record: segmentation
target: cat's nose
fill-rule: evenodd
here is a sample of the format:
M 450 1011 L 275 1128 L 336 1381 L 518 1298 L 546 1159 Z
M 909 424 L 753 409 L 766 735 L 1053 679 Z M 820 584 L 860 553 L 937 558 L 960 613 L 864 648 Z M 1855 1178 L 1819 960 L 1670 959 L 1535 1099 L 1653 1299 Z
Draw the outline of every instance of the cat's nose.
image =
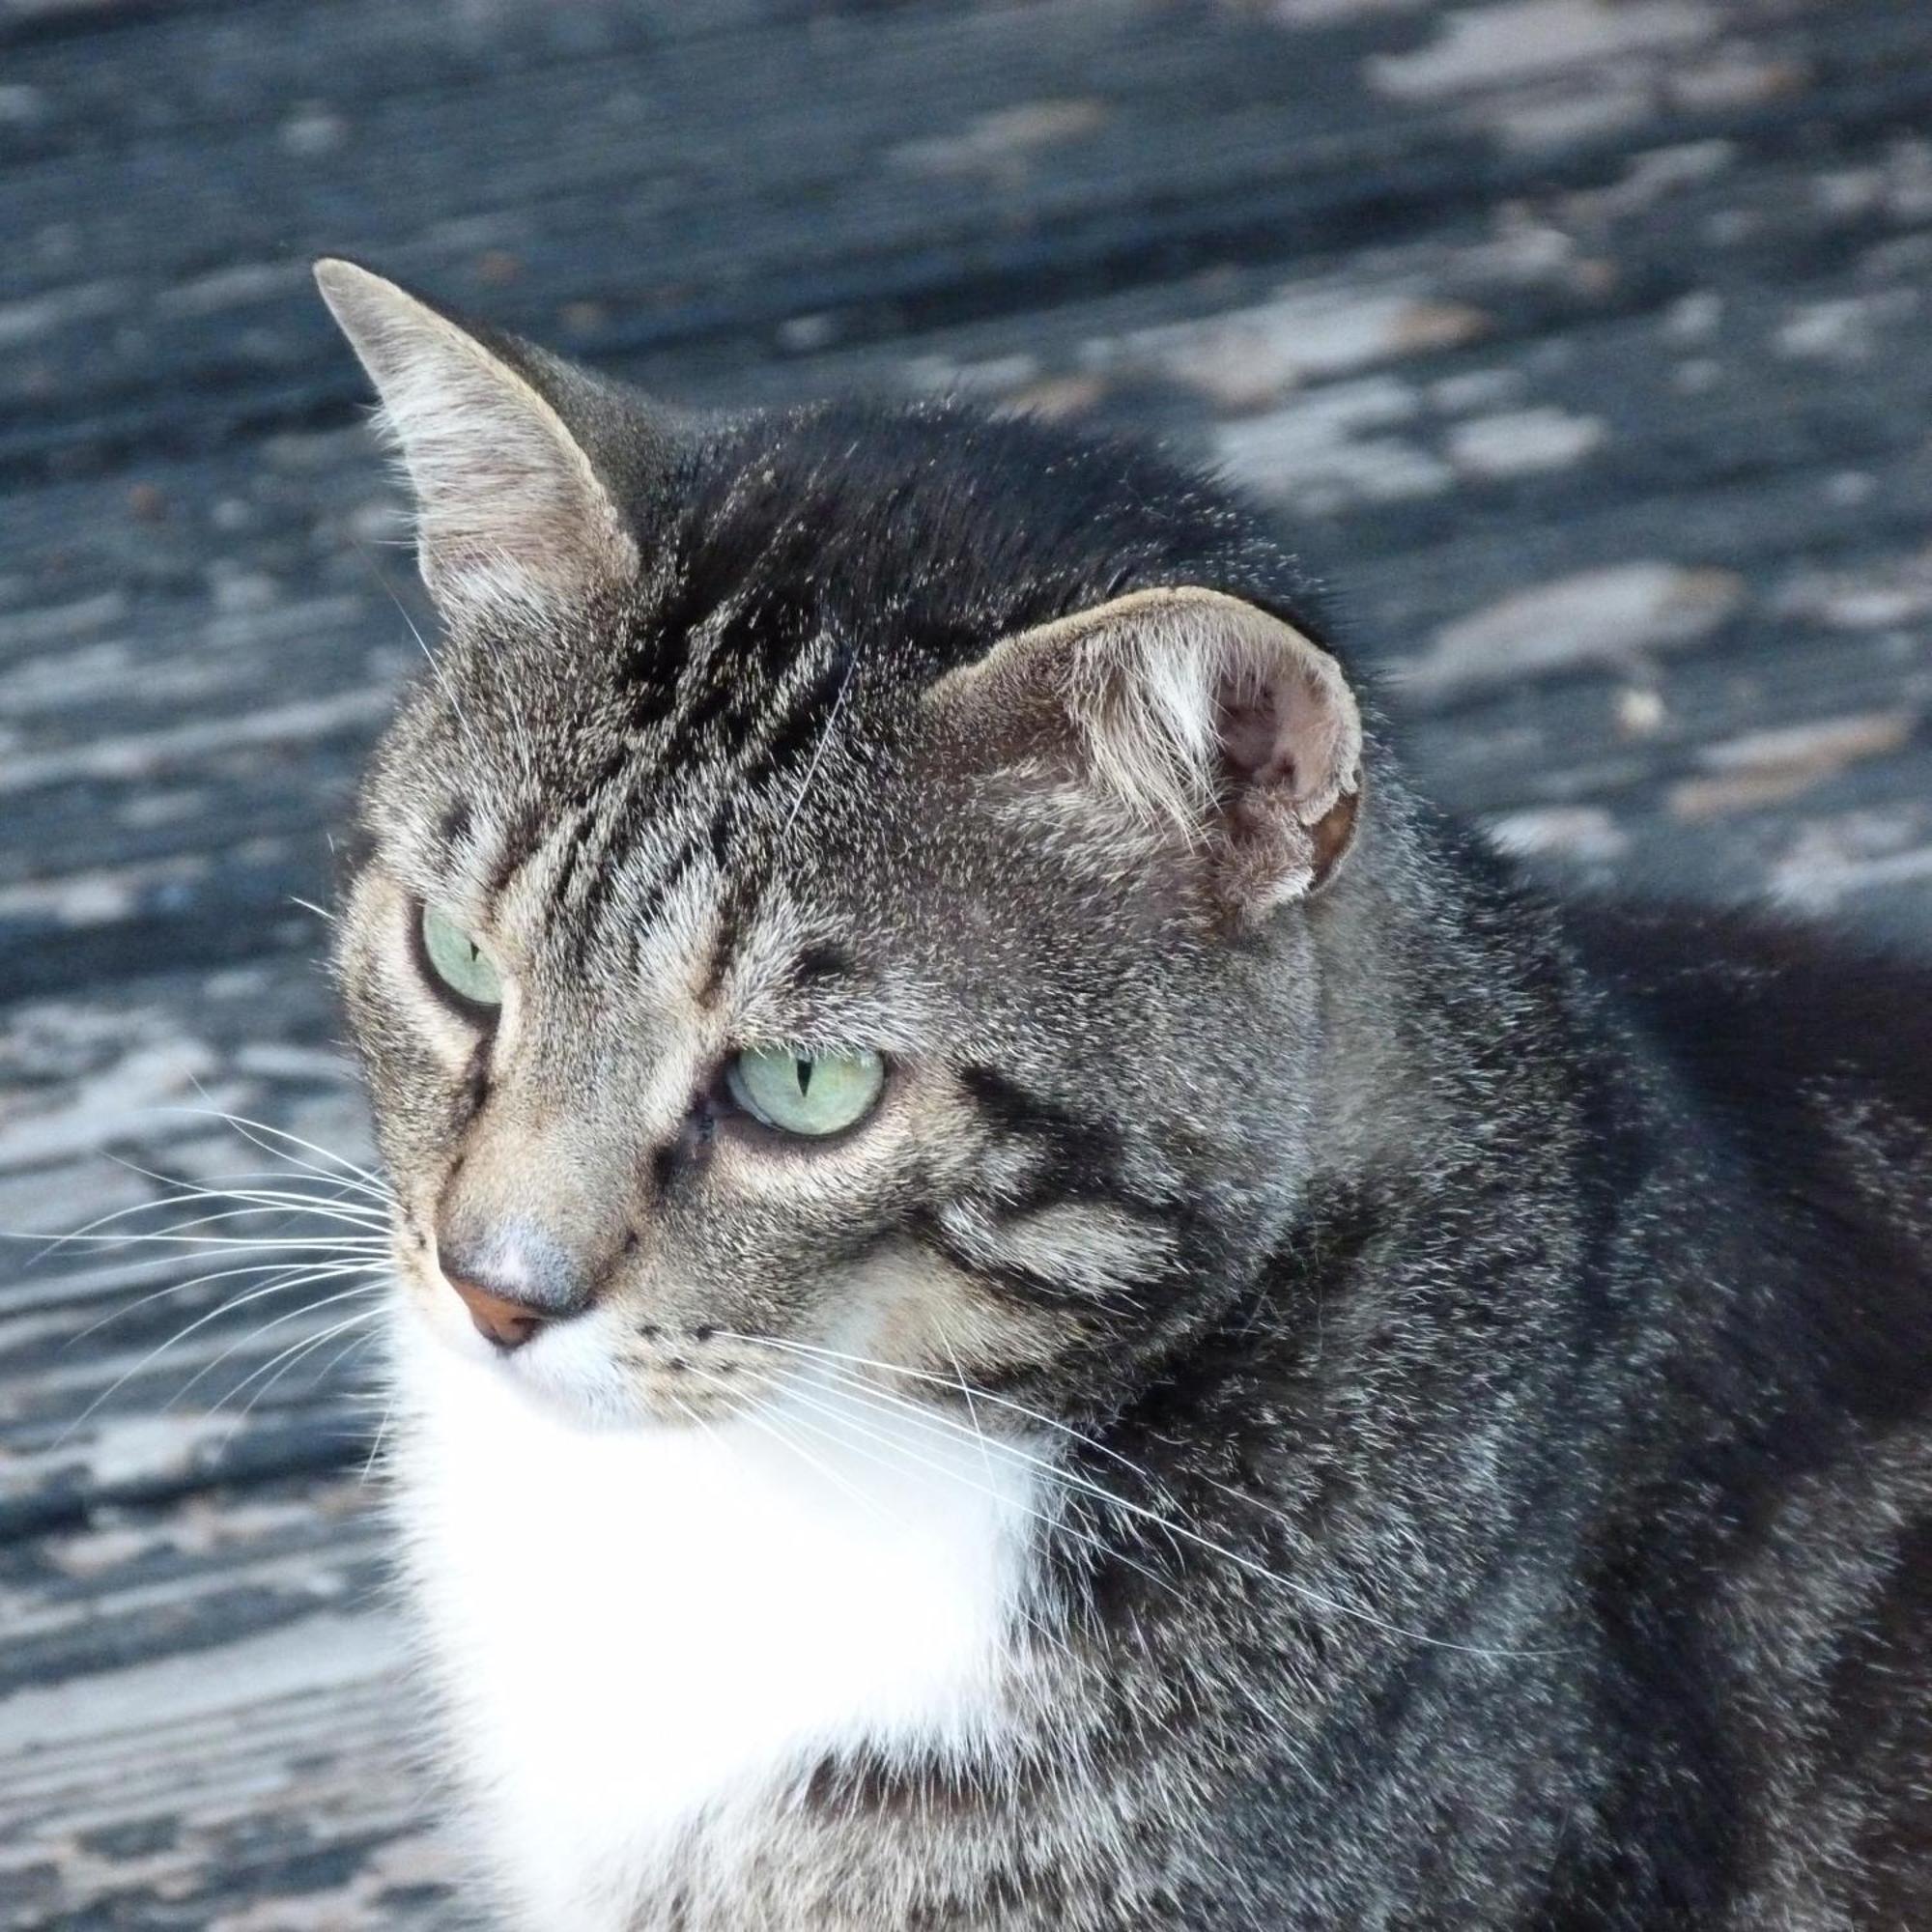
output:
M 524 1346 L 543 1327 L 579 1312 L 589 1300 L 560 1245 L 528 1225 L 502 1225 L 480 1236 L 439 1233 L 438 1259 L 443 1277 L 465 1306 L 477 1331 L 504 1352 Z
M 528 1341 L 549 1319 L 544 1311 L 495 1292 L 476 1281 L 445 1271 L 445 1279 L 466 1307 L 476 1330 L 498 1348 L 508 1352 Z

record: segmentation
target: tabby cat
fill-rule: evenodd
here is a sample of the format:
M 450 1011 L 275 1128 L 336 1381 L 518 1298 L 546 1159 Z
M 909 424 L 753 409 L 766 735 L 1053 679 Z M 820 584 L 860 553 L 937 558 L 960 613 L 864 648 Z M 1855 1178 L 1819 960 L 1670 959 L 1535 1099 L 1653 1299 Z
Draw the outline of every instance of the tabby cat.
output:
M 575 1932 L 1289 1932 L 1289 1928 L 1889 1928 L 1932 1924 L 1932 977 L 1758 923 L 1558 906 L 1418 800 L 1281 540 L 1240 499 L 1138 447 L 950 404 L 827 407 L 698 418 L 446 314 L 347 262 L 321 264 L 321 288 L 378 389 L 417 504 L 420 565 L 447 635 L 373 761 L 339 964 L 395 1190 L 394 1471 L 406 1563 L 478 1881 L 513 1924 Z

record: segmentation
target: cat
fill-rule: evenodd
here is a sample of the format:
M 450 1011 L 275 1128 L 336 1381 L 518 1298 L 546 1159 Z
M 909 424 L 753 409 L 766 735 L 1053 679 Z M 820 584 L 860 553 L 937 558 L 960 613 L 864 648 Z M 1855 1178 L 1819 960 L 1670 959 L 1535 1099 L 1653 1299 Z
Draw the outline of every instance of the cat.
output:
M 373 381 L 415 501 L 419 564 L 446 636 L 372 760 L 340 926 L 339 973 L 396 1193 L 392 1463 L 400 1548 L 479 1889 L 511 1923 L 582 1932 L 1287 1932 L 1287 1928 L 1851 1928 L 1932 1924 L 1932 976 L 1757 919 L 1556 902 L 1419 798 L 1297 564 L 1258 511 L 1158 453 L 1078 430 L 930 400 L 699 417 L 454 316 L 345 261 L 321 263 L 321 290 Z

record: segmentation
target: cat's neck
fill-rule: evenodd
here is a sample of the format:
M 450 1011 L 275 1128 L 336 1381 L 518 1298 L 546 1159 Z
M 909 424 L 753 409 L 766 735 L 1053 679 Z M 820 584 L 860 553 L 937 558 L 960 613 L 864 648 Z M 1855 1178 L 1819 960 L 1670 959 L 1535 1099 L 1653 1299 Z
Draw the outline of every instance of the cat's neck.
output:
M 1010 1633 L 1025 1607 L 1040 1486 L 1033 1449 L 984 1442 L 898 1406 L 808 1380 L 752 1419 L 598 1433 L 542 1409 L 495 1362 L 466 1360 L 426 1335 L 399 1334 L 398 1506 L 415 1596 L 433 1637 L 457 1776 L 474 1788 L 495 1839 L 487 1852 L 517 1879 L 520 1906 L 545 1924 L 621 1924 L 599 1901 L 622 1899 L 705 1818 L 707 1833 L 771 1830 L 770 1815 L 829 1752 L 872 1748 L 950 1752 L 995 1747 L 1007 1722 Z
M 1596 1023 L 1590 992 L 1564 950 L 1549 908 L 1501 862 L 1457 845 L 1398 800 L 1383 807 L 1390 819 L 1310 923 L 1321 970 L 1323 1032 L 1313 1115 L 1321 1123 L 1312 1165 L 1319 1183 L 1350 1191 L 1454 1169 L 1483 1147 L 1560 1147 L 1576 1129 L 1582 1101 L 1578 1075 L 1592 1053 Z M 1524 1187 L 1543 1185 L 1542 1164 L 1532 1160 L 1520 1171 Z

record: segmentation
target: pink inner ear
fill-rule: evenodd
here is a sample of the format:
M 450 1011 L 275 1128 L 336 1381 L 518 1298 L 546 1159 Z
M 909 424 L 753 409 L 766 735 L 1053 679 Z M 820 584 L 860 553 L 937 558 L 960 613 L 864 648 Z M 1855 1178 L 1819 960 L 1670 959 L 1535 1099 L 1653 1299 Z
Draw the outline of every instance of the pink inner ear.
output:
M 1334 776 L 1329 770 L 1339 751 L 1339 721 L 1328 714 L 1327 694 L 1295 669 L 1284 668 L 1264 675 L 1258 684 L 1245 678 L 1239 691 L 1226 687 L 1216 711 L 1221 749 L 1227 772 L 1238 790 L 1284 787 L 1298 801 L 1325 788 Z
M 1232 776 L 1242 785 L 1273 783 L 1290 775 L 1287 769 L 1292 754 L 1282 730 L 1278 694 L 1269 688 L 1239 697 L 1224 696 L 1218 712 L 1218 730 L 1223 757 Z

